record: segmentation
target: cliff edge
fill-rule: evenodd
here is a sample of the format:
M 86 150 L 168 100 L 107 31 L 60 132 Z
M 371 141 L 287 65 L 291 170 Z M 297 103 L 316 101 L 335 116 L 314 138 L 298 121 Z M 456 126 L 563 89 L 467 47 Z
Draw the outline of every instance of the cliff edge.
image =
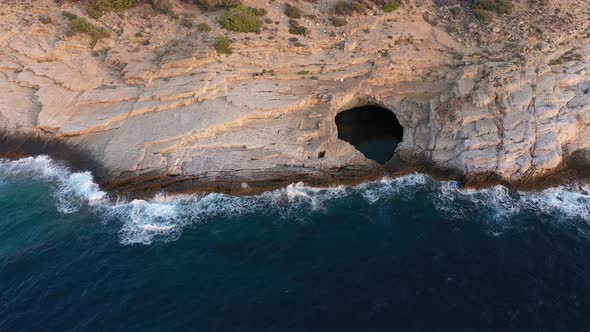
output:
M 227 10 L 204 10 L 199 4 L 166 1 L 167 12 L 159 12 L 147 4 L 120 11 L 107 12 L 94 19 L 82 2 L 44 0 L 20 1 L 0 2 L 0 116 L 6 132 L 35 133 L 77 148 L 101 164 L 97 176 L 108 189 L 166 188 L 247 192 L 296 181 L 320 184 L 357 181 L 381 177 L 385 167 L 367 158 L 347 142 L 339 140 L 334 116 L 356 106 L 377 105 L 393 112 L 403 128 L 403 138 L 395 157 L 409 164 L 426 164 L 466 175 L 493 174 L 506 181 L 522 181 L 542 176 L 558 168 L 569 155 L 590 148 L 590 1 L 512 1 L 509 12 L 483 14 L 470 2 L 406 0 L 389 13 L 371 2 L 348 12 L 338 12 L 339 1 L 272 1 L 244 0 L 242 5 L 260 10 L 261 31 L 253 33 L 230 32 L 221 21 Z M 300 18 L 289 18 L 286 13 L 286 3 L 299 9 Z

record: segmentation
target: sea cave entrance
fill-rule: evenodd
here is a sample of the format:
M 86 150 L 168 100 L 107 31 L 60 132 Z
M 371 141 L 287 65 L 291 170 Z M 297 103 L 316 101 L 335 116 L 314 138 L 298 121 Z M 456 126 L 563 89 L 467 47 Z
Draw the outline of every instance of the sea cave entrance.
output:
M 362 153 L 366 158 L 371 159 L 383 164 L 390 160 L 393 156 L 396 148 L 403 138 L 403 128 L 392 111 L 376 106 L 363 106 L 347 110 L 336 115 L 335 120 L 338 132 L 338 138 L 349 143 Z

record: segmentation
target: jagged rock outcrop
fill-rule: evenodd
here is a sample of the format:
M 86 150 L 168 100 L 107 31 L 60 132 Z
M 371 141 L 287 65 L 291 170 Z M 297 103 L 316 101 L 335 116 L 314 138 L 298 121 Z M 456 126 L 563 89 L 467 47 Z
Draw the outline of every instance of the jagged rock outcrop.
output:
M 374 178 L 381 175 L 384 167 L 366 158 L 346 142 L 338 140 L 334 115 L 357 105 L 378 104 L 394 112 L 405 130 L 398 157 L 409 162 L 425 162 L 459 171 L 465 175 L 490 172 L 512 181 L 539 175 L 556 168 L 568 154 L 590 147 L 590 4 L 574 4 L 571 11 L 552 12 L 563 2 L 551 1 L 542 10 L 517 1 L 513 16 L 498 19 L 490 25 L 472 23 L 468 18 L 451 18 L 447 9 L 421 2 L 409 2 L 393 14 L 376 13 L 350 18 L 347 27 L 334 28 L 324 14 L 330 2 L 300 4 L 304 12 L 316 15 L 300 20 L 310 31 L 309 36 L 292 39 L 282 3 L 261 4 L 254 0 L 245 3 L 266 7 L 268 22 L 261 34 L 227 33 L 216 24 L 214 15 L 203 13 L 195 6 L 175 4 L 178 13 L 191 13 L 190 20 L 209 23 L 214 31 L 205 32 L 161 15 L 147 16 L 145 7 L 106 15 L 95 23 L 115 32 L 91 49 L 85 36 L 67 36 L 68 20 L 61 15 L 64 10 L 83 16 L 80 5 L 43 0 L 31 2 L 5 2 L 0 5 L 0 113 L 7 129 L 43 133 L 78 146 L 102 164 L 102 183 L 119 188 L 158 187 L 245 190 L 300 180 L 316 183 Z M 574 22 L 565 29 L 551 26 L 543 33 L 536 30 L 534 21 L 544 15 L 560 15 Z M 214 38 L 221 33 L 232 37 L 233 55 L 218 55 L 212 47 Z M 41 22 L 40 16 L 49 17 L 52 23 Z M 448 29 L 450 23 L 460 28 Z

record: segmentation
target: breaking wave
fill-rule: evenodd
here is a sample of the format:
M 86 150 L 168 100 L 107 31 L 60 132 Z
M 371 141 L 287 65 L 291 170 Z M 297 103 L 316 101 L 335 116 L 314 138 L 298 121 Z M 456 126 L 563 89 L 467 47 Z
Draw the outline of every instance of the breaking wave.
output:
M 403 204 L 408 201 L 424 200 L 443 216 L 452 220 L 476 220 L 490 227 L 491 234 L 500 234 L 511 226 L 515 215 L 525 213 L 550 220 L 583 222 L 584 226 L 590 224 L 590 186 L 582 184 L 571 184 L 536 192 L 514 192 L 500 185 L 481 190 L 462 189 L 457 182 L 449 181 L 441 182 L 423 174 L 412 174 L 396 178 L 386 178 L 352 187 L 340 186 L 328 188 L 313 188 L 300 183 L 292 184 L 284 188 L 253 196 L 233 196 L 215 193 L 186 195 L 172 195 L 160 194 L 148 200 L 112 201 L 107 193 L 101 191 L 89 172 L 72 172 L 68 167 L 45 156 L 37 156 L 14 161 L 0 159 L 0 193 L 6 184 L 24 181 L 40 181 L 49 184 L 58 212 L 66 214 L 74 213 L 86 206 L 106 222 L 117 222 L 121 224 L 119 235 L 121 244 L 149 244 L 155 241 L 172 241 L 178 239 L 185 226 L 208 222 L 216 218 L 233 218 L 249 214 L 258 214 L 302 221 L 311 215 L 324 213 L 330 203 L 342 200 L 356 200 L 370 207 L 376 204 Z

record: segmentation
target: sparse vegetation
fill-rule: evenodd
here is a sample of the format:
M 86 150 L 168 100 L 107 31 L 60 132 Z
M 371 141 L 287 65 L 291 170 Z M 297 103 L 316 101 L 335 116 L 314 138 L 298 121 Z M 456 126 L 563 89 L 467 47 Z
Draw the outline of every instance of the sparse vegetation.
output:
M 366 11 L 366 10 L 365 6 L 361 3 L 357 1 L 352 1 L 351 4 L 353 10 L 358 13 L 364 14 Z
M 556 59 L 551 60 L 549 63 L 550 66 L 553 66 L 562 64 L 566 62 L 573 61 L 579 61 L 583 59 L 582 55 L 571 50 L 569 50 L 560 57 Z
M 84 33 L 90 35 L 90 44 L 91 48 L 95 48 L 94 47 L 100 39 L 106 38 L 110 37 L 110 31 L 104 28 L 96 26 L 83 18 L 77 17 L 70 21 L 70 27 L 72 34 Z
M 461 8 L 456 6 L 455 7 L 451 7 L 449 10 L 450 14 L 454 17 L 452 18 L 458 18 L 461 14 Z
M 212 30 L 212 28 L 206 23 L 200 23 L 197 25 L 197 29 L 202 32 L 208 32 Z
M 52 19 L 49 17 L 45 16 L 41 16 L 40 15 L 39 20 L 42 24 L 50 24 L 52 23 Z
M 196 0 L 196 1 L 200 6 L 206 10 L 214 10 L 222 8 L 232 8 L 237 7 L 241 5 L 241 1 L 237 0 Z
M 475 17 L 479 20 L 486 23 L 489 23 L 493 21 L 493 13 L 487 10 L 479 8 L 475 8 L 474 11 Z
M 398 9 L 399 9 L 399 4 L 397 0 L 392 0 L 385 2 L 383 6 L 383 10 L 388 13 L 392 12 Z
M 512 9 L 512 5 L 510 0 L 477 0 L 474 5 L 474 8 L 478 8 L 498 13 L 499 14 L 507 14 L 511 13 Z
M 166 15 L 175 20 L 179 18 L 177 14 L 175 13 L 173 9 L 173 5 L 165 0 L 151 0 L 147 2 L 150 3 L 153 9 L 158 13 Z
M 481 21 L 489 23 L 493 20 L 494 13 L 501 15 L 508 14 L 512 13 L 512 5 L 511 0 L 477 0 L 474 4 L 474 13 L 477 19 Z
M 62 16 L 69 20 L 71 20 L 77 18 L 77 15 L 74 14 L 70 12 L 64 11 L 63 13 L 62 11 Z
M 259 33 L 262 25 L 261 19 L 256 15 L 256 11 L 252 7 L 240 6 L 227 9 L 226 13 L 218 19 L 222 26 L 228 30 L 238 32 L 254 32 Z
M 223 54 L 228 55 L 232 54 L 232 51 L 230 45 L 230 41 L 224 36 L 219 36 L 215 38 L 214 47 L 218 54 Z
M 193 17 L 189 16 L 184 16 L 180 23 L 181 26 L 186 28 L 189 29 L 193 27 Z
M 92 18 L 96 19 L 112 11 L 121 11 L 135 7 L 139 4 L 138 0 L 89 0 L 86 4 L 85 8 L 88 15 Z
M 338 1 L 335 5 L 332 10 L 333 13 L 337 15 L 346 15 L 351 13 L 351 8 L 350 4 L 344 1 Z
M 286 4 L 285 15 L 290 18 L 294 19 L 298 19 L 302 17 L 302 14 L 299 8 L 289 4 Z
M 266 9 L 262 8 L 253 8 L 254 12 L 256 16 L 260 16 L 261 17 L 267 15 L 267 13 L 268 13 Z
M 289 24 L 289 31 L 291 34 L 300 35 L 306 35 L 308 31 L 306 30 L 308 29 L 303 26 L 299 25 L 299 24 L 296 20 L 292 19 L 290 19 Z
M 447 33 L 457 33 L 459 31 L 458 28 L 457 24 L 453 23 L 449 23 L 446 25 L 446 29 Z
M 333 26 L 336 27 L 341 27 L 346 25 L 347 24 L 347 20 L 345 18 L 341 17 L 331 17 L 330 20 Z
M 85 10 L 89 17 L 97 19 L 110 12 L 119 12 L 130 9 L 142 4 L 151 8 L 154 12 L 166 15 L 174 19 L 178 19 L 178 15 L 174 12 L 172 4 L 165 0 L 87 0 L 85 3 Z

